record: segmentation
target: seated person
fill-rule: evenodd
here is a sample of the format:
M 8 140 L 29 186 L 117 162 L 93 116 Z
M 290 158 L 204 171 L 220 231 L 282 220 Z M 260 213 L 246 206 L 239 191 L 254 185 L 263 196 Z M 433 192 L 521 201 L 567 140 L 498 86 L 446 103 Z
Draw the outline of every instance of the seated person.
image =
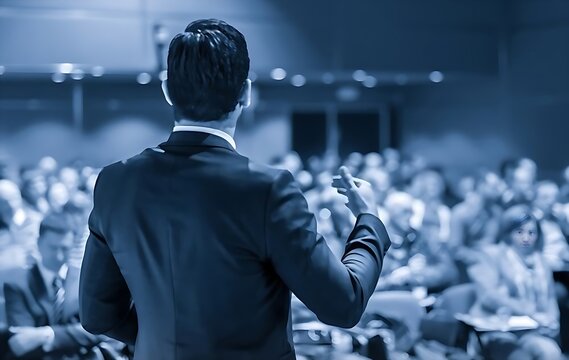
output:
M 418 232 L 411 227 L 411 218 L 413 214 L 413 199 L 409 194 L 401 192 L 392 192 L 385 201 L 385 207 L 390 216 L 389 221 L 386 225 L 392 244 L 391 248 L 385 257 L 381 276 L 378 283 L 377 290 L 411 290 L 417 287 L 425 287 L 431 292 L 437 292 L 451 285 L 457 279 L 457 272 L 453 261 L 444 244 L 440 242 L 437 235 L 439 231 L 438 227 L 423 226 L 422 231 Z
M 528 205 L 517 205 L 505 211 L 501 219 L 500 236 L 500 244 L 488 245 L 485 250 L 487 256 L 485 260 L 470 268 L 470 274 L 477 284 L 478 290 L 478 299 L 470 311 L 473 316 L 510 315 L 528 315 L 540 324 L 539 329 L 514 332 L 492 332 L 483 334 L 482 340 L 491 359 L 539 359 L 550 360 L 561 359 L 561 352 L 558 345 L 553 338 L 557 336 L 559 328 L 559 311 L 555 296 L 552 273 L 544 259 L 542 252 L 543 246 L 543 239 L 539 225 Z
M 75 286 L 65 283 L 68 267 L 66 263 L 73 246 L 74 236 L 64 214 L 57 215 L 48 215 L 41 224 L 39 237 L 37 243 L 41 259 L 34 265 L 23 273 L 21 277 L 5 283 L 4 288 L 7 321 L 11 335 L 8 342 L 11 353 L 15 358 L 32 359 L 60 359 L 64 358 L 79 359 L 87 356 L 104 338 L 93 335 L 84 330 L 78 320 L 78 307 L 66 301 L 66 292 Z M 108 352 L 115 352 L 109 346 Z
M 534 214 L 538 220 L 543 234 L 544 244 L 543 254 L 546 262 L 551 269 L 555 271 L 569 267 L 569 246 L 561 227 L 562 220 L 554 210 L 559 196 L 559 189 L 558 185 L 551 181 L 543 181 L 537 184 L 536 191 L 536 196 L 533 203 L 534 209 Z
M 480 173 L 476 179 L 473 192 L 468 193 L 463 201 L 454 206 L 452 210 L 450 227 L 449 248 L 457 264 L 462 282 L 468 282 L 467 269 L 484 258 L 484 254 L 481 250 L 489 244 L 495 244 L 499 229 L 499 223 L 502 210 L 498 203 L 504 187 L 505 186 L 497 174 L 485 171 Z

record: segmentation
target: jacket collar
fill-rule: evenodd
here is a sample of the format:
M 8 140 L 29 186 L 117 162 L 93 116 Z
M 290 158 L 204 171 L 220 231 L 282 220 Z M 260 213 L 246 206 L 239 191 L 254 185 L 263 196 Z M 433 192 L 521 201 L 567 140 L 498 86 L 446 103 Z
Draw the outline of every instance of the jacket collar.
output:
M 233 152 L 236 151 L 232 145 L 232 144 L 222 137 L 210 133 L 194 131 L 173 131 L 167 141 L 158 146 L 164 150 L 171 150 L 175 151 L 185 147 L 213 147 L 224 148 Z

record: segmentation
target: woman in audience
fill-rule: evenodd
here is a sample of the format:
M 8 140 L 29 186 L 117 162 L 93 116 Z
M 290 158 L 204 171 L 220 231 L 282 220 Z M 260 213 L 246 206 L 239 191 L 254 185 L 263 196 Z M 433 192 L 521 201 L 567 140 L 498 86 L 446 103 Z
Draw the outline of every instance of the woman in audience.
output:
M 483 339 L 484 346 L 491 359 L 510 359 L 514 360 L 531 359 L 553 360 L 562 359 L 559 347 L 555 340 L 559 329 L 559 311 L 555 296 L 552 273 L 542 255 L 543 239 L 539 225 L 529 206 L 517 205 L 505 211 L 501 219 L 500 244 L 488 245 L 484 250 L 487 258 L 469 270 L 478 287 L 478 300 L 471 310 L 471 314 L 477 316 L 487 316 L 496 315 L 500 317 L 512 315 L 526 315 L 537 321 L 539 325 L 538 329 L 515 332 L 493 332 L 484 334 Z

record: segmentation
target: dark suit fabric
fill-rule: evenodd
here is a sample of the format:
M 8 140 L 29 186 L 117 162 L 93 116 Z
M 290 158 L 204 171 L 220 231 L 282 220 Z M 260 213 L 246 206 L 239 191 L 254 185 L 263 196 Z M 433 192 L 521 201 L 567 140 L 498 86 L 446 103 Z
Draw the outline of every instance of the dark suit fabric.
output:
M 7 322 L 9 326 L 24 327 L 33 327 L 52 326 L 55 336 L 51 352 L 45 352 L 40 348 L 26 355 L 25 359 L 60 359 L 64 356 L 70 356 L 80 354 L 82 347 L 85 351 L 100 342 L 99 338 L 85 331 L 76 319 L 70 319 L 59 324 L 55 324 L 53 320 L 53 301 L 48 294 L 45 284 L 37 264 L 28 270 L 16 281 L 4 283 L 4 293 L 6 304 L 6 310 Z
M 80 289 L 81 320 L 86 329 L 97 334 L 102 333 L 135 345 L 135 359 L 295 359 L 290 320 L 291 290 L 325 323 L 349 328 L 357 323 L 375 287 L 389 242 L 384 226 L 374 215 L 361 215 L 348 239 L 343 260 L 337 259 L 316 231 L 316 222 L 290 172 L 257 165 L 237 152 L 221 137 L 195 132 L 174 132 L 166 142 L 129 159 L 106 167 L 99 176 L 95 191 L 95 204 L 89 220 L 91 234 L 88 241 L 81 274 Z

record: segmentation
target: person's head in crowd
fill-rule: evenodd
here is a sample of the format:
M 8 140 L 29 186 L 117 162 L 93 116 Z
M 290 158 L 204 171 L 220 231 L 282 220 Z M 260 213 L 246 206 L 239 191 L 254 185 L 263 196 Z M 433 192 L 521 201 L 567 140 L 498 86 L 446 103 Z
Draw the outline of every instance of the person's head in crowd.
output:
M 47 192 L 47 183 L 45 178 L 41 171 L 37 169 L 31 168 L 29 169 L 21 170 L 21 191 L 23 199 L 29 204 L 35 207 L 41 199 L 45 199 Z
M 518 160 L 518 166 L 527 170 L 531 173 L 534 179 L 538 178 L 537 177 L 537 169 L 538 171 L 537 165 L 534 160 L 525 157 Z
M 411 183 L 411 194 L 415 197 L 427 203 L 441 203 L 445 192 L 446 186 L 444 179 L 440 171 L 434 168 L 426 169 L 416 174 Z
M 38 164 L 38 169 L 45 175 L 51 175 L 55 173 L 58 167 L 58 163 L 57 162 L 53 157 L 48 156 L 41 158 Z
M 77 169 L 70 167 L 64 167 L 59 171 L 59 176 L 60 182 L 64 184 L 67 188 L 69 193 L 71 194 L 75 193 L 78 189 L 80 185 L 80 175 Z
M 23 207 L 23 201 L 21 193 L 19 188 L 17 184 L 10 180 L 4 179 L 0 179 L 0 198 L 6 200 L 10 206 L 13 212 L 15 213 Z
M 383 159 L 381 155 L 379 153 L 375 152 L 370 152 L 364 156 L 364 168 L 368 169 L 372 169 L 381 167 L 383 164 Z
M 466 199 L 468 195 L 473 193 L 475 191 L 477 182 L 476 178 L 472 176 L 462 176 L 458 181 L 454 192 L 458 199 L 462 200 Z
M 513 171 L 512 175 L 511 188 L 515 196 L 528 201 L 532 200 L 534 194 L 533 192 L 535 180 L 535 176 L 532 168 L 525 166 L 519 166 Z
M 74 241 L 74 235 L 73 228 L 69 221 L 69 216 L 62 214 L 48 214 L 41 223 L 39 233 L 37 244 L 41 262 L 44 267 L 53 272 L 58 272 L 62 266 L 66 263 L 69 257 L 69 253 Z
M 192 22 L 186 27 L 185 31 L 174 36 L 169 46 L 167 61 L 167 80 L 163 82 L 162 87 L 167 101 L 173 106 L 176 123 L 180 125 L 198 123 L 207 123 L 226 131 L 233 135 L 237 120 L 243 109 L 249 105 L 251 98 L 251 82 L 247 79 L 250 63 L 246 41 L 241 32 L 225 22 L 217 19 L 205 19 Z
M 94 172 L 87 178 L 85 180 L 85 184 L 84 184 L 86 193 L 92 195 L 94 192 L 94 190 L 98 176 L 99 173 L 98 172 Z
M 291 174 L 295 175 L 302 170 L 303 166 L 302 161 L 297 152 L 291 151 L 292 152 L 289 152 L 283 157 L 282 162 L 282 167 L 287 170 L 291 172 Z
M 481 171 L 478 176 L 475 182 L 475 190 L 478 195 L 482 197 L 483 200 L 493 202 L 498 202 L 506 188 L 506 186 L 504 182 L 497 173 L 490 171 Z
M 539 182 L 536 186 L 535 196 L 534 203 L 535 208 L 541 212 L 544 216 L 548 216 L 552 214 L 554 206 L 558 199 L 560 190 L 558 185 L 552 181 L 547 180 Z
M 412 196 L 407 193 L 398 191 L 394 191 L 388 195 L 384 203 L 385 210 L 389 215 L 389 226 L 393 228 L 394 227 L 402 231 L 407 231 L 411 230 L 411 219 L 413 215 L 413 204 L 414 200 Z
M 348 155 L 348 156 L 344 162 L 343 165 L 347 167 L 351 174 L 355 175 L 356 176 L 358 175 L 362 166 L 364 162 L 364 158 L 362 154 L 358 152 L 353 152 Z
M 360 178 L 367 181 L 372 185 L 374 192 L 376 196 L 376 200 L 379 204 L 383 203 L 387 194 L 391 188 L 391 180 L 390 175 L 385 169 L 378 167 L 370 167 L 364 169 L 360 175 Z
M 400 159 L 401 157 L 399 151 L 393 148 L 387 148 L 383 150 L 384 165 L 387 170 L 391 172 L 398 170 L 400 163 Z
M 327 189 L 329 188 L 331 184 L 333 179 L 333 175 L 328 171 L 324 171 L 322 172 L 316 176 L 315 183 L 316 188 L 322 190 Z
M 50 186 L 48 191 L 47 198 L 52 211 L 57 212 L 62 212 L 63 208 L 70 198 L 69 190 L 68 190 L 67 186 L 60 182 L 56 182 Z
M 538 222 L 532 213 L 531 207 L 526 205 L 514 205 L 506 210 L 502 215 L 500 227 L 500 240 L 504 243 L 514 248 L 520 255 L 529 255 L 537 251 L 542 251 L 544 246 L 542 234 L 540 226 Z

